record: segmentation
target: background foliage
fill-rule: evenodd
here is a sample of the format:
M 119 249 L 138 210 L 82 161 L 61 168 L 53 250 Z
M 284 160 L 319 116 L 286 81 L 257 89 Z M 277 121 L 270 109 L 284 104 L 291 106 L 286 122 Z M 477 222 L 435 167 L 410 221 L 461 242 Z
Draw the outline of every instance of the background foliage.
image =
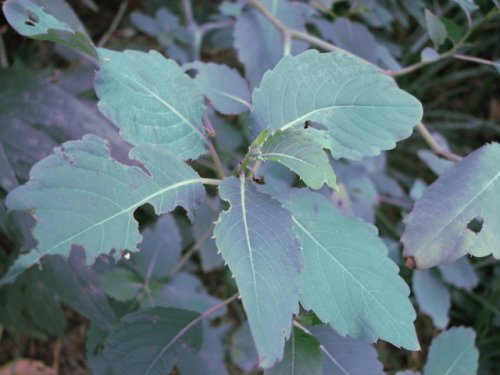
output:
M 182 374 L 272 373 L 281 374 L 410 374 L 496 374 L 500 360 L 500 269 L 490 253 L 498 257 L 498 175 L 500 119 L 498 73 L 500 5 L 495 1 L 408 1 L 404 0 L 298 1 L 125 1 L 120 2 L 9 0 L 3 6 L 0 46 L 0 274 L 5 274 L 0 287 L 0 364 L 27 357 L 40 360 L 62 373 L 126 374 L 178 372 Z M 350 83 L 363 74 L 374 76 L 365 95 L 387 109 L 355 113 L 319 112 L 309 98 L 329 100 L 331 93 L 320 90 L 323 81 L 344 82 L 349 89 L 337 92 L 335 106 L 350 100 L 362 89 Z M 254 249 L 259 270 L 265 269 L 265 259 L 281 263 L 286 270 L 261 281 L 237 268 L 249 255 L 233 245 L 246 235 L 234 224 L 246 209 L 259 213 L 247 242 L 263 240 L 269 246 Z M 379 310 L 370 299 L 365 312 L 357 287 L 358 279 L 375 286 L 379 279 L 365 275 L 383 274 L 381 288 L 386 291 Z M 89 221 L 95 223 L 69 252 L 72 238 L 62 242 L 50 235 Z M 305 272 L 304 295 L 297 301 L 299 256 L 291 251 L 297 244 L 299 237 L 305 261 L 321 272 Z M 341 269 L 362 260 L 362 271 L 342 290 Z M 229 176 L 218 188 L 210 184 L 242 167 L 251 169 L 247 181 Z M 104 220 L 115 204 L 125 207 L 112 221 Z M 336 47 L 349 53 L 326 55 L 305 49 L 329 50 Z M 409 136 L 420 116 L 422 103 L 425 125 Z M 331 257 L 346 247 L 356 251 L 336 260 Z M 354 314 L 347 313 L 338 300 L 355 304 Z M 316 193 L 289 191 L 291 186 L 318 189 Z M 271 336 L 276 326 L 291 335 L 286 343 L 283 335 Z M 32 215 L 7 209 L 36 209 L 37 226 Z M 412 350 L 419 341 L 421 352 L 397 348 L 377 337 Z M 448 200 L 471 202 L 466 208 L 447 204 Z M 414 304 L 416 337 L 401 333 L 412 331 Z M 284 360 L 272 367 L 284 344 Z M 279 290 L 277 306 L 271 301 L 273 290 Z M 261 308 L 268 321 L 251 314 Z M 241 205 L 243 191 L 252 205 Z M 278 224 L 280 238 L 268 230 Z M 387 321 L 397 321 L 398 329 L 385 326 Z M 168 112 L 159 103 L 174 103 Z M 378 133 L 362 132 L 377 125 Z M 299 313 L 291 327 L 291 313 Z M 362 328 L 352 316 L 363 319 Z M 149 131 L 136 126 L 143 121 Z M 202 182 L 208 185 L 204 199 Z

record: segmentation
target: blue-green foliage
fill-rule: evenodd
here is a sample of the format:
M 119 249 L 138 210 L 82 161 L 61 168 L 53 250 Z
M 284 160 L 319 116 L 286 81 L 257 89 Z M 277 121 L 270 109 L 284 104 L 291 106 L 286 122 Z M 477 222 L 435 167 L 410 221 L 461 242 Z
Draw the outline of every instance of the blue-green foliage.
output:
M 21 288 L 27 280 L 40 287 L 40 294 L 27 293 L 27 299 L 46 299 L 47 306 L 32 329 L 38 334 L 62 334 L 64 319 L 59 300 L 91 320 L 87 343 L 89 367 L 98 374 L 168 374 L 175 366 L 184 375 L 204 373 L 226 375 L 224 341 L 230 327 L 220 323 L 236 295 L 224 301 L 233 289 L 239 293 L 243 309 L 236 309 L 237 320 L 248 319 L 232 336 L 231 356 L 234 363 L 247 372 L 264 368 L 266 374 L 380 374 L 384 371 L 371 344 L 379 339 L 409 350 L 421 349 L 414 326 L 416 314 L 409 296 L 410 290 L 373 224 L 377 219 L 388 225 L 375 209 L 382 199 L 401 208 L 406 225 L 402 240 L 408 260 L 423 268 L 440 265 L 439 271 L 416 270 L 413 275 L 413 292 L 420 310 L 430 316 L 436 328 L 447 328 L 451 296 L 448 285 L 469 290 L 477 285 L 479 276 L 463 254 L 500 256 L 498 244 L 500 181 L 500 144 L 493 143 L 476 150 L 455 165 L 423 150 L 418 154 L 440 178 L 427 188 L 404 190 L 407 180 L 386 175 L 385 154 L 371 159 L 408 137 L 423 118 L 422 104 L 412 95 L 402 90 L 386 68 L 399 68 L 389 45 L 379 45 L 368 27 L 339 16 L 333 24 L 321 15 L 330 13 L 334 1 L 322 1 L 311 8 L 302 3 L 273 0 L 245 4 L 222 3 L 220 17 L 201 26 L 189 18 L 187 27 L 182 26 L 179 16 L 162 7 L 153 16 L 135 12 L 130 19 L 144 33 L 157 39 L 170 58 L 157 52 L 119 51 L 95 47 L 82 24 L 65 1 L 9 0 L 2 6 L 8 22 L 23 36 L 52 41 L 84 53 L 99 65 L 94 84 L 101 118 L 86 107 L 78 108 L 72 95 L 56 94 L 70 111 L 74 108 L 105 127 L 108 119 L 119 129 L 121 158 L 114 157 L 109 141 L 94 134 L 66 142 L 33 166 L 26 183 L 18 187 L 19 165 L 12 163 L 0 142 L 0 187 L 8 192 L 5 206 L 11 211 L 28 211 L 37 223 L 20 225 L 20 233 L 29 233 L 32 225 L 35 243 L 19 241 L 25 248 L 0 282 L 12 282 L 27 269 L 41 263 L 42 271 L 32 268 L 0 296 L 24 308 Z M 472 329 L 452 328 L 433 340 L 424 374 L 473 374 L 477 369 L 478 355 Z M 234 44 L 245 74 L 230 66 L 192 60 L 202 53 L 202 38 L 221 26 L 234 27 Z M 436 48 L 454 40 L 447 22 L 421 6 L 408 4 L 408 12 L 425 25 Z M 0 88 L 0 93 L 14 104 L 0 105 L 5 122 L 33 126 L 30 140 L 36 138 L 35 123 L 7 110 L 18 102 L 26 106 L 25 90 Z M 198 264 L 188 258 L 200 251 L 201 268 L 235 278 L 223 287 L 207 287 L 194 272 Z M 325 38 L 344 51 L 322 52 L 307 47 L 312 38 L 303 36 L 307 23 L 315 25 Z M 410 21 L 401 14 L 391 15 L 382 4 L 375 19 L 362 14 L 369 24 L 388 30 L 394 16 L 406 25 Z M 25 78 L 26 86 L 38 90 L 36 106 L 45 107 L 55 92 Z M 8 327 L 27 323 L 9 310 L 0 312 L 1 324 Z M 147 212 L 149 204 L 160 217 L 139 230 L 140 213 Z M 9 212 L 0 206 L 0 229 L 8 233 Z M 478 10 L 473 1 L 455 1 L 467 12 Z M 426 50 L 424 64 L 441 58 L 436 50 L 430 59 Z M 32 158 L 37 160 L 49 152 L 52 143 Z M 210 138 L 216 136 L 216 147 L 224 157 L 221 163 Z M 305 326 L 293 321 L 300 318 L 309 319 Z M 112 139 L 116 133 L 100 130 Z M 58 298 L 46 294 L 49 286 Z M 218 186 L 206 191 L 202 184 Z M 57 320 L 49 325 L 50 312 Z M 393 235 L 401 229 L 389 227 Z

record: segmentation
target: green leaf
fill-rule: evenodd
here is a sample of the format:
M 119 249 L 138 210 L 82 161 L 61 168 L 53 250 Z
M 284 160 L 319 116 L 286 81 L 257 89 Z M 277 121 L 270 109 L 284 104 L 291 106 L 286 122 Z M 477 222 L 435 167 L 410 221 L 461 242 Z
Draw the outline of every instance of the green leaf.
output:
M 427 268 L 440 264 L 448 264 L 468 253 L 477 256 L 485 256 L 491 254 L 496 258 L 500 258 L 497 236 L 500 225 L 500 216 L 497 211 L 500 194 L 500 171 L 498 166 L 500 158 L 500 144 L 494 143 L 483 146 L 475 151 L 454 166 L 448 169 L 432 184 L 425 190 L 421 198 L 416 202 L 412 211 L 405 219 L 406 228 L 401 240 L 404 245 L 404 254 L 415 258 L 417 268 Z
M 415 270 L 413 274 L 412 285 L 412 289 L 419 307 L 422 312 L 430 316 L 435 327 L 442 329 L 444 329 L 448 326 L 449 320 L 449 312 L 451 305 L 451 296 L 447 287 L 436 273 L 432 270 Z
M 245 67 L 245 75 L 254 87 L 258 85 L 264 74 L 268 69 L 272 69 L 283 56 L 283 44 L 282 37 L 278 29 L 266 18 L 261 13 L 254 9 L 249 9 L 238 15 L 234 28 L 234 46 L 238 53 L 238 57 Z M 306 18 L 300 4 L 286 0 L 261 0 L 262 5 L 285 25 L 296 30 L 305 31 Z M 302 52 L 307 48 L 307 44 L 301 41 L 295 40 L 291 44 L 291 53 L 296 54 Z
M 67 91 L 63 81 L 56 83 L 49 83 L 46 74 L 37 74 L 19 63 L 15 63 L 12 67 L 0 70 L 0 123 L 0 138 L 5 150 L 6 155 L 16 175 L 26 181 L 29 177 L 29 169 L 34 163 L 51 154 L 53 149 L 64 141 L 72 139 L 79 139 L 86 134 L 93 134 L 107 139 L 110 143 L 114 155 L 121 160 L 126 160 L 130 147 L 118 135 L 117 129 L 91 106 Z M 74 84 L 79 88 L 84 87 L 84 83 Z
M 147 53 L 129 50 L 122 52 L 116 52 L 99 48 L 100 69 L 96 76 L 95 89 L 100 100 L 99 107 L 101 112 L 120 128 L 120 134 L 133 145 L 156 145 L 183 159 L 194 159 L 204 153 L 206 139 L 202 118 L 205 111 L 202 95 L 192 80 L 173 60 L 167 59 L 154 50 Z
M 18 273 L 38 262 L 43 255 L 52 254 L 68 255 L 72 245 L 80 245 L 86 249 L 89 264 L 98 254 L 108 253 L 113 249 L 118 252 L 125 248 L 134 252 L 141 239 L 133 214 L 136 209 L 146 203 L 152 204 L 158 214 L 169 212 L 178 206 L 183 206 L 192 218 L 192 210 L 196 208 L 204 195 L 204 190 L 199 177 L 190 167 L 172 155 L 149 148 L 136 148 L 131 151 L 130 158 L 143 164 L 147 172 L 137 167 L 123 165 L 110 158 L 108 145 L 103 139 L 89 135 L 80 140 L 67 142 L 55 150 L 55 154 L 39 162 L 32 168 L 29 183 L 11 191 L 6 202 L 10 210 L 34 210 L 38 222 L 33 234 L 38 241 L 37 250 L 20 256 L 2 282 L 13 280 Z
M 320 195 L 303 188 L 290 194 L 285 201 L 285 206 L 293 215 L 294 229 L 301 240 L 305 264 L 302 276 L 304 284 L 300 300 L 305 309 L 312 309 L 323 322 L 331 324 L 339 334 L 372 341 L 381 338 L 399 347 L 404 347 L 411 350 L 418 350 L 419 346 L 414 327 L 415 312 L 408 297 L 410 290 L 404 281 L 398 276 L 398 268 L 387 255 L 388 251 L 382 240 L 378 237 L 376 228 L 358 219 L 343 216 L 333 204 Z
M 383 366 L 377 357 L 377 352 L 373 346 L 367 342 L 355 340 L 349 337 L 342 337 L 329 326 L 318 326 L 314 327 L 309 327 L 309 329 L 319 341 L 322 346 L 322 350 L 324 354 L 323 374 L 334 375 L 363 375 L 367 374 L 374 375 L 384 375 Z
M 283 360 L 276 365 L 271 369 L 265 371 L 264 375 L 319 375 L 323 374 L 322 368 L 323 362 L 323 358 L 319 348 L 319 343 L 316 338 L 303 332 L 301 329 L 293 328 L 291 336 L 286 345 Z
M 444 17 L 440 17 L 440 19 L 445 27 L 446 28 L 447 36 L 453 43 L 453 44 L 457 44 L 460 40 L 462 37 L 464 32 L 461 27 L 452 20 L 448 18 Z
M 93 43 L 78 19 L 76 15 L 66 2 L 61 0 L 53 0 L 49 2 L 38 0 L 7 0 L 2 7 L 6 18 L 10 25 L 19 33 L 24 36 L 36 39 L 51 41 L 77 50 L 93 57 L 97 57 L 96 49 Z
M 99 282 L 98 276 L 94 270 L 86 265 L 86 259 L 85 252 L 80 249 L 73 249 L 67 259 L 60 256 L 55 256 L 45 257 L 42 261 L 42 275 L 44 285 L 63 303 L 87 318 L 95 325 L 108 333 L 111 329 L 118 321 Z
M 435 15 L 427 9 L 425 11 L 425 18 L 428 32 L 431 39 L 436 47 L 438 47 L 444 43 L 447 37 L 447 31 L 445 26 L 438 16 Z
M 474 0 L 452 0 L 452 1 L 460 6 L 464 11 L 469 12 L 473 12 L 479 9 L 479 7 L 475 2 Z
M 439 270 L 444 280 L 448 283 L 458 288 L 462 288 L 470 290 L 476 287 L 479 283 L 479 279 L 475 269 L 467 257 L 462 257 L 457 260 L 449 265 L 443 266 L 439 266 Z
M 284 165 L 299 175 L 306 185 L 314 189 L 319 189 L 325 183 L 332 188 L 337 188 L 335 175 L 330 164 L 328 157 L 322 150 L 322 146 L 315 137 L 308 133 L 307 130 L 293 129 L 289 129 L 284 131 L 277 131 L 267 138 L 260 148 L 257 157 L 262 160 L 271 160 Z
M 233 335 L 231 341 L 230 351 L 231 355 L 231 359 L 233 363 L 244 371 L 249 372 L 257 370 L 258 366 L 258 356 L 248 323 L 249 322 L 243 322 Z
M 251 94 L 247 83 L 241 76 L 236 69 L 231 69 L 226 65 L 210 63 L 203 63 L 196 61 L 195 62 L 184 64 L 182 68 L 186 71 L 196 70 L 196 73 L 194 80 L 198 87 L 211 102 L 217 111 L 223 114 L 229 115 L 233 115 L 248 111 L 251 107 Z
M 208 294 L 205 290 L 199 279 L 192 275 L 187 273 L 178 273 L 165 285 L 160 289 L 151 293 L 148 297 L 143 300 L 143 305 L 148 304 L 152 307 L 156 306 L 165 307 L 173 307 L 182 308 L 202 313 L 212 307 L 221 303 L 222 301 Z M 207 315 L 207 319 L 213 319 L 221 317 L 227 313 L 227 308 L 224 306 Z
M 143 283 L 139 275 L 131 270 L 120 268 L 116 268 L 108 272 L 103 273 L 100 277 L 100 281 L 106 294 L 118 301 L 126 302 L 127 301 L 132 300 L 143 287 Z
M 269 127 L 271 132 L 293 128 L 303 128 L 306 121 L 312 122 L 308 130 L 322 141 L 325 135 L 333 158 L 359 159 L 364 156 L 370 156 L 395 147 L 395 142 L 408 137 L 416 124 L 420 122 L 422 115 L 422 107 L 419 101 L 409 94 L 399 89 L 393 79 L 380 72 L 373 66 L 355 57 L 336 52 L 328 53 L 320 53 L 314 50 L 309 50 L 295 57 L 285 56 L 272 71 L 267 72 L 263 78 L 260 87 L 253 92 L 252 128 L 255 134 Z
M 213 328 L 207 321 L 203 321 L 203 343 L 198 353 L 194 354 L 189 351 L 182 351 L 181 350 L 177 367 L 182 375 L 199 375 L 203 374 L 212 375 L 227 375 L 228 372 L 224 365 L 225 349 L 223 345 L 223 339 L 229 329 L 229 325 L 227 324 Z
M 474 347 L 475 335 L 474 329 L 462 327 L 456 327 L 443 332 L 434 339 L 430 347 L 427 362 L 424 368 L 424 375 L 442 375 L 444 374 L 463 375 L 477 374 L 479 351 Z
M 260 365 L 265 368 L 271 367 L 282 358 L 285 340 L 290 334 L 293 314 L 298 312 L 298 301 L 301 261 L 298 242 L 292 230 L 292 222 L 290 214 L 276 201 L 264 194 L 257 191 L 251 182 L 246 182 L 243 175 L 239 180 L 234 177 L 226 178 L 219 187 L 220 198 L 230 203 L 230 210 L 221 213 L 214 231 L 217 246 L 235 278 L 259 355 Z
M 136 253 L 131 254 L 131 259 L 136 269 L 145 282 L 149 282 L 153 279 L 159 279 L 167 276 L 173 269 L 181 258 L 182 248 L 182 241 L 180 232 L 172 216 L 170 215 L 165 215 L 160 217 L 152 227 L 145 228 L 142 233 L 143 239 L 142 243 L 139 245 L 140 251 Z
M 201 348 L 203 334 L 201 322 L 194 321 L 201 315 L 191 311 L 172 308 L 153 308 L 126 315 L 120 322 L 106 340 L 104 354 L 116 374 L 125 375 L 135 375 L 139 374 L 150 375 L 164 375 L 170 373 L 178 358 L 180 351 L 189 351 L 196 353 Z
M 18 182 L 8 159 L 5 153 L 2 143 L 0 143 L 0 187 L 7 191 L 7 192 L 18 186 Z

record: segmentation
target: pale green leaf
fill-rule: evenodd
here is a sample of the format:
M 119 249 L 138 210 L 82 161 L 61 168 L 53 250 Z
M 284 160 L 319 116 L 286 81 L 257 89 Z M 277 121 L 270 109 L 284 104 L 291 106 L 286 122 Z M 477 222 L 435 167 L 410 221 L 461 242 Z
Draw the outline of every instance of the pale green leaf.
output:
M 99 48 L 100 70 L 96 76 L 95 85 L 96 92 L 100 100 L 99 107 L 101 112 L 120 128 L 120 134 L 130 143 L 136 145 L 156 145 L 183 159 L 194 159 L 205 152 L 206 138 L 202 119 L 205 111 L 203 96 L 189 76 L 185 74 L 175 61 L 166 58 L 154 50 L 147 53 L 129 50 L 122 52 L 116 52 Z
M 473 329 L 462 327 L 456 327 L 443 332 L 432 341 L 429 351 L 427 362 L 424 368 L 424 375 L 471 375 L 476 374 L 478 366 L 479 353 L 475 345 L 475 339 L 476 335 Z
M 21 255 L 3 281 L 10 281 L 20 272 L 38 262 L 43 255 L 52 254 L 68 255 L 72 245 L 82 245 L 87 251 L 87 260 L 90 264 L 98 254 L 108 253 L 113 249 L 118 252 L 125 248 L 134 252 L 141 239 L 133 214 L 136 209 L 146 203 L 152 204 L 158 214 L 169 212 L 178 206 L 183 206 L 190 216 L 203 197 L 204 190 L 198 175 L 182 161 L 171 155 L 155 149 L 145 148 L 136 148 L 131 151 L 130 157 L 143 164 L 148 173 L 138 167 L 122 165 L 109 157 L 109 145 L 102 139 L 88 134 L 83 140 L 67 142 L 55 150 L 55 154 L 37 163 L 32 169 L 28 183 L 12 191 L 7 198 L 7 206 L 12 210 L 33 210 L 38 220 L 33 234 L 38 242 L 37 249 L 27 254 Z
M 211 375 L 227 375 L 228 372 L 224 365 L 225 353 L 225 348 L 223 345 L 223 340 L 229 328 L 229 324 L 216 327 L 211 327 L 209 322 L 203 321 L 203 343 L 198 353 L 194 354 L 189 351 L 181 351 L 179 357 L 177 367 L 182 375 L 200 375 L 204 374 Z
M 2 7 L 6 18 L 12 27 L 22 35 L 30 38 L 51 41 L 75 49 L 93 57 L 97 57 L 96 49 L 76 15 L 66 2 L 62 0 L 43 1 L 39 0 L 7 0 Z
M 422 107 L 419 101 L 409 94 L 399 89 L 393 79 L 380 72 L 373 66 L 355 57 L 336 52 L 328 53 L 320 53 L 314 50 L 309 50 L 295 57 L 287 56 L 280 61 L 273 70 L 266 73 L 259 88 L 254 90 L 253 97 L 252 125 L 255 135 L 268 127 L 273 132 L 280 129 L 299 128 L 304 127 L 306 120 L 312 122 L 309 131 L 322 139 L 326 135 L 331 153 L 334 158 L 359 159 L 364 156 L 374 156 L 382 151 L 394 148 L 396 142 L 409 136 L 414 126 L 421 121 Z
M 418 268 L 427 268 L 440 264 L 448 264 L 468 253 L 477 256 L 485 256 L 491 254 L 496 258 L 500 258 L 500 248 L 498 244 L 498 228 L 500 228 L 500 216 L 497 209 L 500 195 L 500 144 L 494 143 L 483 146 L 469 155 L 454 166 L 448 169 L 432 184 L 425 190 L 422 196 L 416 203 L 411 213 L 405 218 L 406 228 L 402 238 L 404 245 L 404 252 L 406 256 L 414 256 Z
M 283 56 L 283 44 L 282 37 L 278 29 L 267 19 L 259 12 L 255 9 L 250 8 L 246 11 L 240 13 L 237 18 L 234 28 L 234 46 L 238 53 L 238 57 L 245 67 L 245 75 L 254 87 L 258 85 L 262 77 L 267 70 L 273 68 Z M 306 19 L 300 5 L 296 2 L 285 0 L 261 0 L 262 5 L 285 25 L 299 31 L 305 31 L 305 25 Z M 291 53 L 296 54 L 302 52 L 307 48 L 307 44 L 301 41 L 295 40 L 291 44 Z
M 381 338 L 397 346 L 413 350 L 420 349 L 413 324 L 416 314 L 408 297 L 410 290 L 402 278 L 398 274 L 398 268 L 387 255 L 388 251 L 382 240 L 378 237 L 376 228 L 356 218 L 350 218 L 342 215 L 334 205 L 323 197 L 306 189 L 302 189 L 289 194 L 284 205 L 293 215 L 294 229 L 301 240 L 305 265 L 302 275 L 304 285 L 300 298 L 301 304 L 307 309 L 312 309 L 323 322 L 329 323 L 343 336 L 347 335 L 359 339 L 375 340 Z
M 61 256 L 53 256 L 45 257 L 42 261 L 42 276 L 44 285 L 63 303 L 87 318 L 95 325 L 104 331 L 109 332 L 118 321 L 99 282 L 98 276 L 94 270 L 86 265 L 86 257 L 85 252 L 80 249 L 73 249 L 67 259 Z
M 236 69 L 232 69 L 225 65 L 195 61 L 194 62 L 183 65 L 184 70 L 188 72 L 192 70 L 197 72 L 194 79 L 199 88 L 210 101 L 218 112 L 228 115 L 233 115 L 248 111 L 251 107 L 251 94 L 247 83 L 241 76 Z
M 294 328 L 290 338 L 286 344 L 283 360 L 276 365 L 271 369 L 265 371 L 265 375 L 322 375 L 323 373 L 322 369 L 323 361 L 322 355 L 319 347 L 320 345 L 316 338 L 303 332 L 302 329 Z
M 425 11 L 425 18 L 428 32 L 431 39 L 436 47 L 438 47 L 444 43 L 447 37 L 447 31 L 445 26 L 438 16 L 435 15 L 427 9 Z
M 444 280 L 448 283 L 458 288 L 471 289 L 475 288 L 479 284 L 479 279 L 475 269 L 467 257 L 463 257 L 458 259 L 450 265 L 443 266 L 439 266 L 439 270 Z
M 179 352 L 190 351 L 195 354 L 201 347 L 203 334 L 201 322 L 194 322 L 200 315 L 192 311 L 173 308 L 163 308 L 159 307 L 140 311 L 125 316 L 116 327 L 106 341 L 104 355 L 116 374 L 125 375 L 164 375 L 170 373 L 178 358 Z
M 285 340 L 290 334 L 293 314 L 298 312 L 298 302 L 301 261 L 298 242 L 293 232 L 291 216 L 279 203 L 268 196 L 257 191 L 253 185 L 242 176 L 239 180 L 233 177 L 225 179 L 220 186 L 220 197 L 231 204 L 229 210 L 221 213 L 214 231 L 217 246 L 235 278 L 259 355 L 260 365 L 265 368 L 271 367 L 282 358 Z
M 479 9 L 479 7 L 475 2 L 474 0 L 451 0 L 455 3 L 461 6 L 464 11 L 469 12 L 473 12 Z
M 284 131 L 277 131 L 268 137 L 259 149 L 257 157 L 262 160 L 271 160 L 284 165 L 299 175 L 306 185 L 314 189 L 318 189 L 325 183 L 332 188 L 337 188 L 336 179 L 327 155 L 322 150 L 322 146 L 307 130 L 295 129 L 289 129 Z
M 116 268 L 108 272 L 103 273 L 100 277 L 100 281 L 103 288 L 107 295 L 118 301 L 126 302 L 127 301 L 132 300 L 143 287 L 142 279 L 134 271 L 123 268 Z
M 230 353 L 232 362 L 237 366 L 247 372 L 255 371 L 258 367 L 258 355 L 256 351 L 254 341 L 253 341 L 248 322 L 243 322 L 233 335 L 231 340 Z
M 342 337 L 329 326 L 314 326 L 309 328 L 310 330 L 318 340 L 322 346 L 323 358 L 323 375 L 384 375 L 383 366 L 377 357 L 377 351 L 370 343 L 363 341 L 355 340 L 350 337 Z
M 442 329 L 446 328 L 449 322 L 449 312 L 451 305 L 451 296 L 447 287 L 436 273 L 432 270 L 415 270 L 413 274 L 412 285 L 412 289 L 419 307 L 422 312 L 430 316 L 435 327 Z

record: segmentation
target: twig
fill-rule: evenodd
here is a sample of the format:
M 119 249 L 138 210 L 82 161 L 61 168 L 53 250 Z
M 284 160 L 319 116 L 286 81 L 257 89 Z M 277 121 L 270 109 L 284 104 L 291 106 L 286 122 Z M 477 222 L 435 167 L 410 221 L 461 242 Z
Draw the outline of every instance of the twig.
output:
M 378 195 L 378 202 L 383 203 L 397 207 L 407 210 L 411 210 L 412 206 L 411 202 L 410 202 L 403 200 L 384 195 Z
M 328 350 L 321 344 L 319 346 L 321 351 L 334 363 L 340 368 L 343 369 L 342 367 Z M 300 329 L 304 332 L 312 336 L 313 335 L 311 331 L 310 331 L 304 326 L 300 323 L 295 320 L 294 319 L 293 324 L 294 326 Z M 343 371 L 346 373 L 348 372 Z
M 216 186 L 220 185 L 221 181 L 222 180 L 217 179 L 205 178 L 200 178 L 200 180 L 203 184 L 207 185 L 211 185 Z
M 454 58 L 461 60 L 473 62 L 480 64 L 492 66 L 494 66 L 497 64 L 493 61 L 484 59 L 472 56 L 460 54 L 454 54 L 453 57 Z
M 226 28 L 231 26 L 234 25 L 235 21 L 233 20 L 222 20 L 224 21 L 212 22 L 206 23 L 199 26 L 200 31 L 204 34 L 205 34 L 214 30 Z
M 103 35 L 100 39 L 97 44 L 97 47 L 103 47 L 108 41 L 119 25 L 126 11 L 128 4 L 128 0 L 123 0 L 120 5 L 116 15 L 115 16 L 108 30 Z
M 210 315 L 215 311 L 229 304 L 235 300 L 239 296 L 238 292 L 227 299 L 216 305 L 215 305 L 208 309 L 199 316 L 184 327 L 167 345 L 167 347 L 174 343 L 178 340 L 187 332 L 199 322 L 206 318 Z
M 423 123 L 419 123 L 417 126 L 417 129 L 422 136 L 426 142 L 431 148 L 436 155 L 440 156 L 453 161 L 458 162 L 462 160 L 463 158 L 455 153 L 444 150 L 435 139 Z
M 8 68 L 9 64 L 6 52 L 6 50 L 2 35 L 0 32 L 0 67 L 3 68 Z
M 219 156 L 214 146 L 210 141 L 208 144 L 209 153 L 214 163 L 215 169 L 216 172 L 219 178 L 224 179 L 226 175 L 226 172 L 224 167 L 223 166 Z
M 327 51 L 338 51 L 348 55 L 359 58 L 361 57 L 355 55 L 348 51 L 307 33 L 297 30 L 289 28 L 276 17 L 263 5 L 257 0 L 250 0 L 249 4 L 255 8 L 275 26 L 280 31 L 284 44 L 289 40 L 294 39 L 305 41 Z M 364 60 L 375 67 L 384 73 L 386 71 L 371 62 Z
M 186 20 L 186 24 L 188 28 L 198 27 L 197 26 L 196 21 L 195 21 L 193 13 L 191 1 L 189 0 L 182 0 L 182 6 L 184 15 Z
M 265 17 L 281 32 L 285 43 L 289 37 L 308 42 L 318 47 L 328 51 L 341 51 L 346 54 L 359 58 L 359 57 L 344 49 L 335 46 L 321 39 L 303 32 L 289 28 L 285 25 L 276 17 L 263 5 L 257 0 L 249 0 L 249 4 L 259 11 Z M 435 153 L 438 155 L 454 161 L 459 161 L 463 159 L 454 153 L 443 150 L 423 124 L 417 125 L 417 129 Z M 390 76 L 399 76 L 421 68 L 430 62 L 421 62 L 402 69 L 398 71 L 391 71 L 385 70 L 372 63 L 366 61 L 377 68 L 381 72 Z M 456 50 L 465 42 L 474 29 L 470 28 L 458 43 L 449 51 L 440 55 L 438 59 L 442 59 L 453 55 Z M 499 13 L 497 12 L 490 12 L 487 16 L 474 27 L 477 27 L 488 19 Z
M 172 270 L 169 275 L 171 277 L 178 273 L 191 257 L 195 252 L 199 250 L 205 241 L 209 239 L 212 233 L 214 228 L 214 224 L 211 224 L 203 234 L 189 250 L 185 254 L 179 261 Z

